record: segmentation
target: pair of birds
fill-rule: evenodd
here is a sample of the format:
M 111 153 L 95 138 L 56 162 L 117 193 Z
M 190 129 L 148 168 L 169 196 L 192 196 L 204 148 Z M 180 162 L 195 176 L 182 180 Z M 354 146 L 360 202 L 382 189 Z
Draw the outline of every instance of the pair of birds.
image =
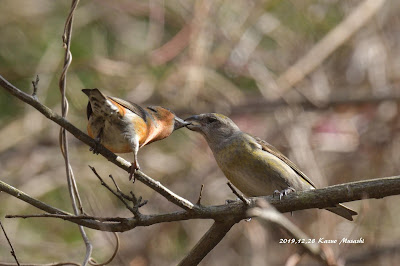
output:
M 221 114 L 211 113 L 196 115 L 183 120 L 176 116 L 171 110 L 158 106 L 151 106 L 144 108 L 134 103 L 114 97 L 106 96 L 97 89 L 84 89 L 83 92 L 88 96 L 89 100 L 87 107 L 88 128 L 88 135 L 114 153 L 124 153 L 133 152 L 134 158 L 131 168 L 130 179 L 139 167 L 137 156 L 138 150 L 145 145 L 167 137 L 175 130 L 184 127 L 202 134 L 210 147 L 219 166 L 227 178 L 241 191 L 248 196 L 262 196 L 274 194 L 276 190 L 280 190 L 280 196 L 285 195 L 291 191 L 303 191 L 317 188 L 314 184 L 297 166 L 270 144 L 265 141 L 242 132 L 232 120 Z M 339 204 L 334 207 L 326 209 L 351 221 L 353 216 L 358 214 L 343 205 Z

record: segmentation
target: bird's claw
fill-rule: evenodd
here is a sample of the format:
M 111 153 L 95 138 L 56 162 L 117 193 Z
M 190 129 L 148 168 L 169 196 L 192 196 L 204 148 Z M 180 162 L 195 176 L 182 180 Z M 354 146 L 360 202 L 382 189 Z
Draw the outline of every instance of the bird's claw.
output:
M 277 190 L 274 191 L 273 196 L 274 197 L 276 196 L 274 195 L 279 195 L 279 199 L 281 200 L 283 196 L 285 196 L 289 194 L 289 193 L 296 192 L 296 190 L 294 188 L 290 187 L 286 188 L 281 191 Z
M 129 177 L 129 181 L 133 180 L 132 181 L 133 184 L 135 181 L 135 175 L 136 171 L 140 169 L 139 164 L 136 162 L 132 162 L 131 164 Z
M 90 147 L 89 151 L 94 152 L 92 153 L 97 155 L 99 154 L 99 150 L 98 152 L 100 143 L 100 138 L 95 138 L 94 141 L 95 141 L 95 145 L 94 147 Z

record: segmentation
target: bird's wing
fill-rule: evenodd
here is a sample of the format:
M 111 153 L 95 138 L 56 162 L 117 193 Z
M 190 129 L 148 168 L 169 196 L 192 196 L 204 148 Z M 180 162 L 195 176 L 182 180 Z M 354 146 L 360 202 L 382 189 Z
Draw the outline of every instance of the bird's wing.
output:
M 107 97 L 116 102 L 124 107 L 128 109 L 140 117 L 146 122 L 149 115 L 142 107 L 135 103 L 115 97 L 107 96 Z
M 262 149 L 263 150 L 277 157 L 292 168 L 293 170 L 307 182 L 314 187 L 316 187 L 314 183 L 299 169 L 296 165 L 280 152 L 273 146 L 267 142 L 257 137 L 251 136 L 255 139 L 257 143 L 261 145 Z
M 89 120 L 90 117 L 93 112 L 90 102 L 91 101 L 88 101 L 87 108 L 87 119 Z

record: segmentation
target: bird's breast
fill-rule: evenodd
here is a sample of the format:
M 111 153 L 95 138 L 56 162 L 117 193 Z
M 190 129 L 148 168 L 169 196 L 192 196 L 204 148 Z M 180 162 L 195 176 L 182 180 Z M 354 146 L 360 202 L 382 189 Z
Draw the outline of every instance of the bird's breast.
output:
M 88 131 L 89 135 L 93 138 L 96 138 L 100 133 L 100 138 L 101 144 L 114 153 L 126 153 L 134 151 L 134 145 L 143 143 L 147 136 L 147 125 L 141 117 L 128 110 L 124 116 L 111 116 L 105 117 L 94 114 L 89 118 Z
M 256 196 L 271 195 L 276 190 L 280 190 L 286 188 L 290 185 L 288 180 L 298 175 L 289 166 L 273 155 L 264 151 L 251 143 L 241 139 L 229 141 L 224 147 L 214 151 L 214 155 L 219 166 L 228 179 L 240 190 L 247 196 Z

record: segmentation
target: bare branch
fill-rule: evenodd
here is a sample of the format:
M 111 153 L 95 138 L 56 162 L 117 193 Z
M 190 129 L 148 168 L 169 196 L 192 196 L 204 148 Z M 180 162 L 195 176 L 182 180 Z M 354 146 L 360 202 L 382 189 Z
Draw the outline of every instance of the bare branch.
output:
M 14 258 L 18 266 L 20 266 L 20 264 L 16 256 L 15 251 L 11 243 L 10 239 L 9 239 L 5 230 L 3 226 L 1 220 L 0 222 L 0 227 L 1 227 L 7 241 L 11 249 L 10 254 L 11 252 L 11 254 Z
M 198 265 L 205 256 L 222 240 L 233 225 L 240 220 L 235 220 L 227 219 L 224 221 L 216 221 L 199 241 L 195 246 L 185 257 L 178 265 L 181 266 Z
M 378 261 L 383 256 L 388 256 L 392 255 L 399 254 L 400 250 L 400 241 L 395 241 L 397 242 L 377 245 L 373 245 L 369 247 L 365 247 L 358 252 L 352 252 L 348 256 L 344 258 L 340 258 L 339 261 L 343 265 L 363 265 L 368 263 L 372 265 L 374 261 Z
M 335 106 L 350 105 L 376 104 L 387 101 L 400 101 L 400 93 L 394 92 L 389 94 L 371 95 L 365 95 L 361 96 L 348 93 L 343 93 L 335 92 L 325 101 L 316 104 L 304 98 L 296 100 L 291 100 L 290 104 L 293 106 L 299 105 L 306 110 L 326 110 Z M 269 101 L 264 98 L 259 97 L 247 98 L 246 103 L 232 107 L 232 115 L 241 115 L 251 113 L 264 113 L 271 112 L 278 108 L 288 106 L 287 102 L 283 100 Z M 179 110 L 177 111 L 183 113 L 189 111 L 183 110 Z M 346 89 L 343 91 L 351 91 L 352 88 Z M 397 85 L 393 84 L 392 88 L 397 88 Z
M 204 188 L 204 184 L 202 184 L 200 190 L 198 199 L 196 204 L 199 205 L 201 205 L 202 193 Z
M 37 95 L 38 86 L 39 80 L 39 74 L 38 76 L 37 74 L 36 79 L 35 81 L 32 81 L 33 89 L 32 97 L 33 97 L 37 100 L 38 100 Z
M 101 263 L 97 263 L 92 257 L 89 261 L 89 264 L 95 266 L 100 266 L 107 265 L 112 262 L 112 261 L 116 256 L 119 249 L 120 243 L 120 241 L 117 233 L 116 232 L 112 233 L 114 234 L 116 241 L 116 245 L 113 253 L 110 258 L 106 261 Z
M 122 192 L 117 184 L 111 175 L 110 176 L 113 182 L 116 187 L 117 191 L 112 190 L 104 181 L 97 172 L 94 167 L 93 167 L 89 165 L 90 168 L 96 176 L 100 181 L 103 186 L 107 188 L 110 192 L 116 196 L 135 217 L 140 217 L 141 215 L 139 211 L 139 208 L 143 206 L 147 203 L 147 201 L 143 202 L 141 202 L 142 198 L 140 196 L 139 201 L 131 191 L 131 196 L 126 195 Z M 132 208 L 126 201 L 127 200 L 133 203 L 133 204 Z
M 76 220 L 93 220 L 103 222 L 122 222 L 126 220 L 128 218 L 116 217 L 101 217 L 82 215 L 74 215 L 54 214 L 50 214 L 44 213 L 46 214 L 41 214 L 21 215 L 6 215 L 6 218 L 24 218 L 22 219 L 31 218 L 58 218 L 69 221 Z
M 65 48 L 64 65 L 59 81 L 59 87 L 61 95 L 61 99 L 62 117 L 65 119 L 68 113 L 69 105 L 66 96 L 66 80 L 67 72 L 72 61 L 72 55 L 70 49 L 72 33 L 72 28 L 74 13 L 79 2 L 79 0 L 72 0 L 71 8 L 65 24 L 63 36 L 63 47 Z M 71 202 L 75 215 L 82 214 L 84 213 L 83 206 L 81 201 L 73 171 L 69 161 L 69 153 L 67 136 L 65 128 L 61 127 L 59 135 L 59 143 L 61 152 L 64 158 L 66 170 L 66 175 Z M 93 248 L 83 227 L 79 225 L 79 230 L 86 247 L 86 254 L 82 265 L 87 265 L 89 262 Z
M 250 209 L 247 213 L 251 216 L 260 218 L 264 223 L 277 225 L 282 228 L 286 230 L 293 239 L 297 241 L 310 239 L 302 230 L 295 225 L 288 219 L 280 213 L 278 211 L 265 201 L 260 200 L 257 202 L 260 207 Z M 317 259 L 325 265 L 329 265 L 326 257 L 322 249 L 318 243 L 310 243 L 301 241 L 297 243 L 304 249 L 304 250 Z
M 234 186 L 229 182 L 227 182 L 227 184 L 232 191 L 245 205 L 245 206 L 249 206 L 250 204 L 250 200 L 246 198 L 243 194 L 236 190 Z
M 148 226 L 159 223 L 178 221 L 193 219 L 212 219 L 216 221 L 224 221 L 227 219 L 245 219 L 250 217 L 246 212 L 247 209 L 243 202 L 239 201 L 225 205 L 203 206 L 197 206 L 196 210 L 186 211 L 180 211 L 163 214 L 149 215 L 141 215 L 140 218 L 126 218 L 118 222 L 102 222 L 85 218 L 79 219 L 70 218 L 71 214 L 58 209 L 32 198 L 26 194 L 1 181 L 0 182 L 0 190 L 20 199 L 48 213 L 66 215 L 63 219 L 67 219 L 74 223 L 98 230 L 114 232 L 122 232 L 133 229 L 138 226 Z M 319 189 L 291 193 L 280 200 L 272 196 L 258 197 L 264 199 L 272 205 L 280 212 L 289 212 L 306 209 L 315 208 L 324 208 L 331 207 L 339 203 L 365 199 L 370 198 L 380 198 L 400 194 L 400 176 L 388 177 L 342 184 Z M 248 208 L 255 207 L 257 198 L 249 198 L 250 202 Z
M 32 263 L 21 263 L 20 266 L 81 266 L 80 264 L 73 262 L 54 262 L 56 263 L 51 263 L 41 264 L 43 263 L 38 264 Z M 17 264 L 13 263 L 8 263 L 0 262 L 0 266 L 14 266 Z
M 81 131 L 64 118 L 63 118 L 44 105 L 37 101 L 30 95 L 25 93 L 14 86 L 0 75 L 0 85 L 10 93 L 26 103 L 32 106 L 48 118 L 64 128 L 78 139 L 91 147 L 95 147 L 98 152 L 108 160 L 129 173 L 131 164 L 122 158 L 116 155 L 104 147 L 103 145 L 96 143 L 96 141 Z M 153 179 L 138 170 L 136 173 L 136 178 L 140 181 L 154 190 L 163 196 L 169 201 L 186 210 L 195 210 L 197 207 L 189 201 L 177 195 L 167 188 L 163 186 L 160 182 Z
M 379 11 L 386 1 L 384 0 L 365 0 L 346 18 L 313 47 L 309 52 L 290 67 L 276 80 L 277 87 L 281 89 L 282 92 L 286 91 L 299 82 L 304 79 L 305 76 L 309 74 L 318 66 L 335 50 L 339 47 L 364 25 Z
M 303 254 L 302 254 L 295 253 L 291 255 L 287 260 L 285 264 L 285 266 L 295 266 L 299 263 L 301 259 Z
M 46 204 L 41 201 L 38 200 L 31 197 L 27 194 L 22 191 L 15 188 L 0 180 L 0 192 L 4 192 L 21 200 L 37 208 L 45 211 L 49 213 L 67 215 L 72 215 L 69 213 L 54 207 Z

